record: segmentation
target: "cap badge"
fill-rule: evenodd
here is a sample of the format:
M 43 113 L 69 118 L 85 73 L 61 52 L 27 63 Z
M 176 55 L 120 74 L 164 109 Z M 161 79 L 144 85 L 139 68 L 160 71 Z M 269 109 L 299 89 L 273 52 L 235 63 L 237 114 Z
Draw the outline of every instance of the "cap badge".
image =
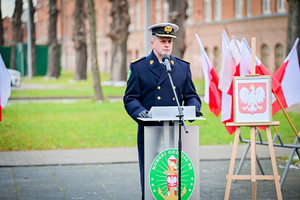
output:
M 167 32 L 171 32 L 172 30 L 172 26 L 170 25 L 167 26 L 166 25 L 164 31 Z

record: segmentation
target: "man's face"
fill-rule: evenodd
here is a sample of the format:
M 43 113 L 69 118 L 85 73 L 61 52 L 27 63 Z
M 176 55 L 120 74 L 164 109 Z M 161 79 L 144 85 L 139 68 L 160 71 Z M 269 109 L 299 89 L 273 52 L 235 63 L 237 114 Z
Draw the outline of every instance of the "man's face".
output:
M 152 47 L 154 50 L 156 55 L 159 55 L 160 57 L 164 54 L 166 54 L 171 55 L 172 51 L 173 43 L 173 38 L 165 37 L 157 37 L 155 36 L 151 42 Z

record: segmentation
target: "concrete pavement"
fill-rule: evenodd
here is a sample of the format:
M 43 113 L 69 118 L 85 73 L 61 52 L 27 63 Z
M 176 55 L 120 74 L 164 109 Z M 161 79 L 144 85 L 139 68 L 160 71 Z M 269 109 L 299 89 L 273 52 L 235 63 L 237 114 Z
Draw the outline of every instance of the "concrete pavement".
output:
M 139 174 L 137 154 L 137 150 L 134 146 L 133 148 L 116 148 L 86 149 L 31 151 L 0 152 L 0 199 L 6 200 L 17 199 L 17 200 L 30 199 L 107 199 L 124 200 L 141 199 L 139 180 Z M 217 146 L 200 146 L 199 150 L 200 154 L 200 199 L 224 199 L 227 181 L 226 176 L 228 173 L 232 147 L 231 145 L 219 145 Z M 291 166 L 282 190 L 283 199 L 300 199 L 300 192 L 299 188 L 300 180 L 299 166 Z M 252 186 L 250 181 L 238 181 L 232 184 L 230 196 L 230 199 L 252 199 L 251 190 Z M 257 199 L 277 199 L 274 181 L 258 181 L 257 188 Z M 263 168 L 266 174 L 273 174 L 267 146 L 257 145 L 257 153 Z M 293 149 L 275 147 L 275 153 L 276 157 L 289 156 Z M 277 159 L 277 163 L 279 175 L 282 175 L 287 161 Z M 248 158 L 244 163 L 242 169 L 241 174 L 250 174 L 250 161 Z M 237 158 L 241 157 L 247 145 L 239 145 Z M 236 166 L 240 163 L 237 159 Z M 257 173 L 260 174 L 259 168 Z
M 107 148 L 85 149 L 50 150 L 30 151 L 16 151 L 0 152 L 0 167 L 9 166 L 30 166 L 53 165 L 61 165 L 84 164 L 95 164 L 118 163 L 125 163 L 138 162 L 138 156 L 136 147 L 128 147 L 124 148 Z M 210 146 L 200 146 L 199 149 L 200 160 L 230 160 L 232 151 L 232 145 L 212 145 Z M 270 158 L 268 146 L 257 145 L 257 149 L 259 158 L 263 159 Z M 275 153 L 276 157 L 290 156 L 291 149 L 287 148 L 281 148 L 275 147 Z M 239 145 L 237 153 L 237 159 L 241 158 L 247 145 Z M 250 150 L 247 155 L 247 158 L 250 158 Z

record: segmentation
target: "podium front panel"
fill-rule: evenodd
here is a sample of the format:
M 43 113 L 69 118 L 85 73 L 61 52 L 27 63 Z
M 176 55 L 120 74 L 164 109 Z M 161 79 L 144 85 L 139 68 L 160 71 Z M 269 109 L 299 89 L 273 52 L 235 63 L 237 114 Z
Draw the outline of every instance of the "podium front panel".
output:
M 155 199 L 151 191 L 151 190 L 156 192 L 157 189 L 153 190 L 153 183 L 150 187 L 150 173 L 151 167 L 155 160 L 154 160 L 160 153 L 169 149 L 178 149 L 178 140 L 179 136 L 178 123 L 175 123 L 175 126 L 157 126 L 146 126 L 144 131 L 145 135 L 144 137 L 145 149 L 144 162 L 145 171 L 144 176 L 145 186 L 145 200 L 151 200 Z M 190 200 L 198 200 L 200 197 L 199 164 L 199 126 L 187 126 L 188 132 L 189 133 L 185 133 L 183 126 L 181 131 L 182 145 L 182 150 L 183 154 L 187 155 L 190 161 L 193 165 L 195 178 L 194 183 L 193 190 L 190 195 Z M 181 199 L 187 199 L 184 195 Z M 163 176 L 164 176 L 164 172 L 161 172 Z M 183 175 L 182 178 L 183 183 Z M 165 164 L 168 165 L 168 163 Z

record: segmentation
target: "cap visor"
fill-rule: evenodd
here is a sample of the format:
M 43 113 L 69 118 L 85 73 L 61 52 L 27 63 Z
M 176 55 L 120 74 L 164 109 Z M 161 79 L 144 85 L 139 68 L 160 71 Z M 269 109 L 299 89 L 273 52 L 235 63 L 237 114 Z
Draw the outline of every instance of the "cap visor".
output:
M 157 34 L 159 33 L 155 34 L 156 36 L 161 37 L 167 37 L 176 38 L 176 39 L 178 38 L 174 35 L 164 34 Z

